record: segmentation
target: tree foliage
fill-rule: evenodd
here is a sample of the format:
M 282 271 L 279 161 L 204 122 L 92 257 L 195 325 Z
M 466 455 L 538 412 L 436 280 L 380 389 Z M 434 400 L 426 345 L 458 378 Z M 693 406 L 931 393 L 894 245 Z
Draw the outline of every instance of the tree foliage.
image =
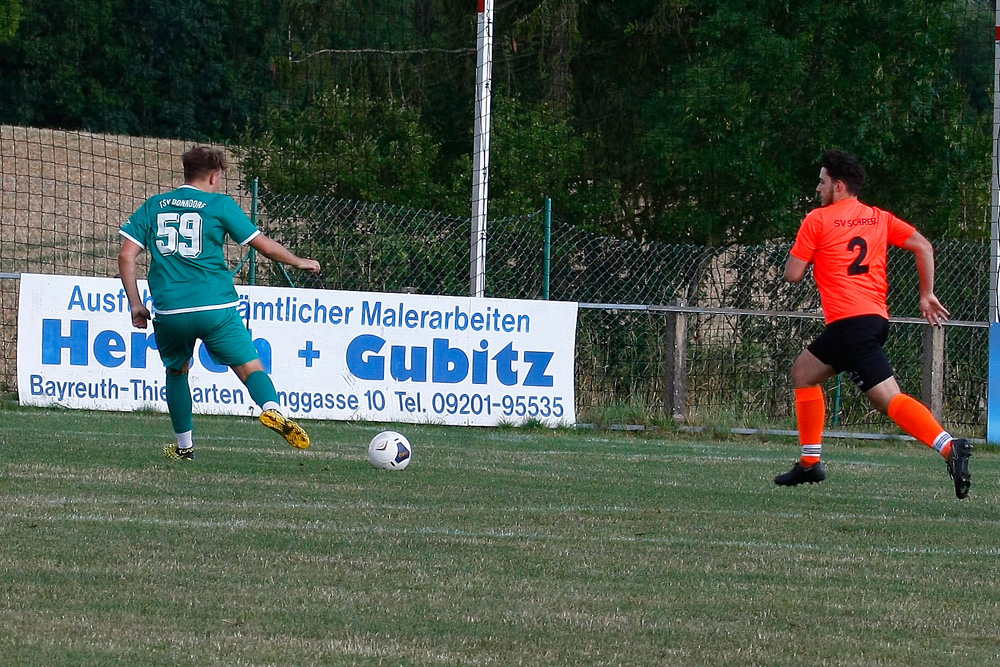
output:
M 611 26 L 594 53 L 617 51 L 630 61 L 621 69 L 638 75 L 619 78 L 589 74 L 586 97 L 593 100 L 604 89 L 605 106 L 591 116 L 601 127 L 608 162 L 634 165 L 623 179 L 624 196 L 636 209 L 620 221 L 631 233 L 667 240 L 689 239 L 698 243 L 752 242 L 792 233 L 809 203 L 818 172 L 817 159 L 823 150 L 836 147 L 853 152 L 869 166 L 871 202 L 899 211 L 934 235 L 975 235 L 983 232 L 982 221 L 969 220 L 968 210 L 984 210 L 988 172 L 989 118 L 970 102 L 990 80 L 983 70 L 961 81 L 953 66 L 957 48 L 990 12 L 969 11 L 967 3 L 890 3 L 870 1 L 854 3 L 697 0 L 669 0 L 649 11 L 647 3 L 586 5 Z
M 790 236 L 811 204 L 821 152 L 836 147 L 858 154 L 871 175 L 865 199 L 903 215 L 931 237 L 982 238 L 989 201 L 994 9 L 984 0 L 830 2 L 814 0 L 506 0 L 496 6 L 490 198 L 493 216 L 536 211 L 550 195 L 559 215 L 582 227 L 644 240 L 681 241 L 712 246 Z M 0 11 L 0 122 L 239 143 L 250 170 L 269 189 L 372 199 L 466 216 L 469 212 L 476 26 L 475 3 L 422 0 L 98 0 L 82 4 L 50 0 L 10 0 Z
M 287 194 L 319 195 L 370 201 L 391 201 L 398 198 L 416 207 L 432 209 L 439 200 L 443 189 L 432 176 L 439 148 L 420 121 L 418 112 L 402 103 L 383 99 L 377 100 L 335 89 L 314 95 L 307 106 L 291 110 L 283 106 L 272 106 L 261 120 L 259 128 L 247 134 L 241 141 L 244 171 L 261 179 L 271 191 Z
M 16 34 L 0 44 L 0 119 L 7 123 L 45 127 L 204 140 L 230 140 L 273 93 L 274 83 L 269 62 L 279 43 L 271 18 L 280 14 L 281 0 L 92 0 L 88 2 L 65 2 L 61 0 L 20 0 Z M 11 12 L 3 12 L 1 21 L 6 21 Z

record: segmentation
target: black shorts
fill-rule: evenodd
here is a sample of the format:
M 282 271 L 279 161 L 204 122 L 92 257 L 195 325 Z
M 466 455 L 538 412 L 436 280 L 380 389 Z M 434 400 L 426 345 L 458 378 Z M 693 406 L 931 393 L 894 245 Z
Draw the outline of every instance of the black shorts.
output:
M 838 320 L 829 324 L 818 338 L 806 348 L 822 362 L 832 367 L 837 373 L 846 372 L 854 383 L 863 391 L 867 391 L 887 379 L 893 376 L 893 370 L 883 350 L 883 346 L 887 338 L 889 325 L 888 320 L 878 315 L 865 315 Z

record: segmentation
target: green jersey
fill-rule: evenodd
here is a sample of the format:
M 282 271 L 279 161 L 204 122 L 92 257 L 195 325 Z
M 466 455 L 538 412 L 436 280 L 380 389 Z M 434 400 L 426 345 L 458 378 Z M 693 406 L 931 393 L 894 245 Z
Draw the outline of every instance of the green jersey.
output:
M 149 250 L 151 259 L 147 278 L 153 301 L 153 313 L 168 314 L 202 311 L 237 306 L 239 301 L 232 275 L 226 263 L 223 249 L 226 235 L 244 246 L 261 233 L 233 199 L 224 194 L 204 192 L 193 186 L 185 185 L 173 191 L 150 198 L 132 215 L 120 231 L 120 235 Z

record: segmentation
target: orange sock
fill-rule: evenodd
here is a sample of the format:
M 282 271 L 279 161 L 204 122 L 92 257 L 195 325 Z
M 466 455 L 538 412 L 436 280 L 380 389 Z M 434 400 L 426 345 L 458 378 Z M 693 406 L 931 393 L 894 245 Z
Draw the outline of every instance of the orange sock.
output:
M 952 437 L 940 424 L 928 408 L 910 396 L 902 393 L 895 396 L 890 402 L 888 409 L 888 416 L 907 433 L 926 445 L 936 450 L 946 458 L 950 455 Z
M 800 465 L 806 468 L 813 466 L 820 461 L 822 454 L 822 436 L 825 419 L 825 398 L 822 388 L 818 386 L 795 388 L 796 413 L 800 443 L 802 450 Z

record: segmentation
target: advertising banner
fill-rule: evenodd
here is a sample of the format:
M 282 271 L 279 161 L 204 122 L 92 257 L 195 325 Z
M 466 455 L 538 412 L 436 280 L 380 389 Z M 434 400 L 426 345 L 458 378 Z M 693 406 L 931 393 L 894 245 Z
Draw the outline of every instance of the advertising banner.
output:
M 575 334 L 578 308 L 576 303 L 246 286 L 237 286 L 241 312 L 266 370 L 271 374 L 285 413 L 295 419 L 361 420 L 484 426 L 535 421 L 552 426 L 575 423 L 574 392 Z M 24 405 L 123 411 L 148 409 L 166 412 L 164 369 L 157 351 L 152 327 L 142 330 L 132 327 L 127 297 L 118 279 L 21 274 L 18 319 L 17 371 L 19 400 Z M 195 413 L 251 415 L 259 410 L 233 372 L 215 362 L 199 341 L 189 375 Z M 149 306 L 147 284 L 140 280 L 139 290 Z

